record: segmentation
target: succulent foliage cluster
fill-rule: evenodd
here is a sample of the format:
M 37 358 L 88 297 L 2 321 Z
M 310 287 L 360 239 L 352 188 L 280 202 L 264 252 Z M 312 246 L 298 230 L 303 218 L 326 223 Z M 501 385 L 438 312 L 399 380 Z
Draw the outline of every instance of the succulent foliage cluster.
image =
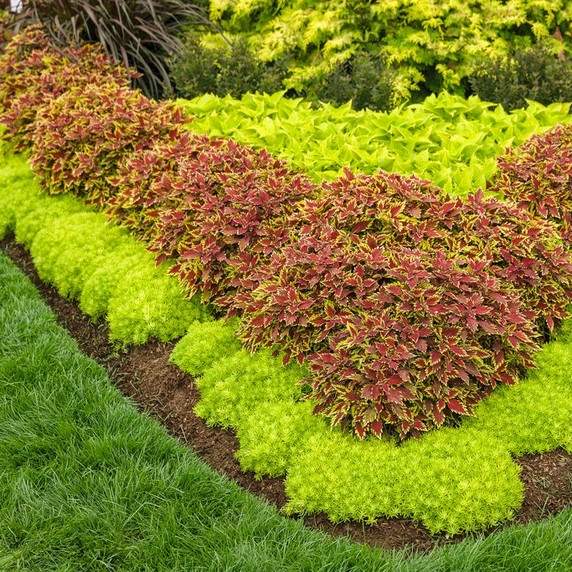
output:
M 120 345 L 144 344 L 150 337 L 166 341 L 180 337 L 195 320 L 210 320 L 209 312 L 196 297 L 190 300 L 185 297 L 177 280 L 167 275 L 166 266 L 156 267 L 153 256 L 140 244 L 136 243 L 126 230 L 117 226 L 106 224 L 106 216 L 87 209 L 82 202 L 69 195 L 47 197 L 42 194 L 26 162 L 13 159 L 0 168 L 3 186 L 0 202 L 0 209 L 3 214 L 0 224 L 0 237 L 13 230 L 18 241 L 30 249 L 34 262 L 42 279 L 56 286 L 62 295 L 78 299 L 82 310 L 94 319 L 105 317 L 110 327 L 110 339 Z

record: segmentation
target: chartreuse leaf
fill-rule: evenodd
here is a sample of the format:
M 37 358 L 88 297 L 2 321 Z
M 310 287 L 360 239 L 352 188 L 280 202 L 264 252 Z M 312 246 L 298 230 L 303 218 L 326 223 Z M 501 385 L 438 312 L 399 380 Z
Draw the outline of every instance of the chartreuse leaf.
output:
M 519 144 L 533 134 L 542 132 L 560 122 L 570 123 L 569 104 L 556 103 L 546 107 L 531 101 L 528 108 L 508 113 L 498 106 L 483 102 L 473 96 L 467 99 L 443 92 L 437 96 L 428 97 L 423 103 L 399 107 L 388 113 L 352 110 L 349 105 L 337 108 L 325 103 L 315 110 L 307 101 L 285 99 L 281 93 L 271 95 L 248 94 L 239 100 L 206 96 L 189 101 L 179 100 L 188 113 L 195 117 L 190 127 L 195 131 L 213 136 L 223 136 L 257 148 L 266 148 L 277 156 L 288 160 L 293 166 L 305 169 L 315 182 L 334 179 L 346 166 L 357 172 L 372 174 L 379 169 L 406 174 L 414 174 L 432 181 L 446 190 L 462 196 L 483 186 L 492 177 L 496 163 L 495 157 L 503 152 L 505 147 Z

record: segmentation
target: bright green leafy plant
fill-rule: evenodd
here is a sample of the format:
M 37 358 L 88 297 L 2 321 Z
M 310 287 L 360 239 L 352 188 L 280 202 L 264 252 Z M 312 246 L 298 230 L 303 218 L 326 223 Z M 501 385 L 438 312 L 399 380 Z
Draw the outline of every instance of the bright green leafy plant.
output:
M 194 118 L 192 129 L 213 137 L 222 136 L 256 148 L 264 148 L 298 168 L 303 168 L 316 184 L 325 179 L 331 180 L 342 174 L 345 166 L 358 173 L 373 174 L 379 169 L 428 179 L 448 192 L 461 195 L 484 187 L 496 170 L 496 158 L 507 147 L 523 143 L 528 137 L 561 123 L 571 123 L 570 104 L 554 104 L 547 107 L 532 102 L 527 108 L 508 113 L 500 107 L 480 101 L 477 97 L 464 98 L 445 93 L 425 99 L 423 103 L 398 108 L 389 113 L 366 111 L 356 112 L 347 105 L 338 108 L 325 104 L 315 110 L 308 101 L 287 99 L 282 92 L 271 95 L 246 94 L 241 100 L 206 96 L 190 101 L 179 101 Z
M 565 49 L 570 50 L 569 28 L 572 16 L 569 4 L 563 0 L 553 2 L 488 0 L 468 3 L 456 0 L 445 3 L 433 0 L 411 2 L 402 0 L 379 2 L 356 0 L 337 2 L 322 0 L 309 4 L 304 0 L 286 0 L 277 3 L 271 0 L 211 0 L 211 18 L 222 26 L 228 33 L 247 37 L 255 50 L 264 60 L 273 61 L 286 55 L 292 58 L 291 75 L 286 86 L 300 90 L 317 77 L 323 76 L 331 65 L 347 60 L 356 53 L 373 51 L 382 47 L 387 51 L 389 63 L 398 73 L 398 90 L 405 96 L 416 92 L 425 94 L 446 89 L 464 93 L 467 76 L 472 70 L 478 56 L 484 54 L 504 54 L 512 47 L 525 46 L 540 38 L 557 43 L 551 36 L 557 29 L 563 32 Z
M 153 256 L 131 238 L 125 229 L 108 225 L 104 214 L 87 211 L 82 202 L 69 195 L 50 197 L 41 194 L 25 161 L 16 158 L 8 161 L 0 171 L 4 187 L 0 196 L 0 204 L 4 212 L 9 213 L 2 233 L 13 229 L 18 240 L 30 249 L 40 276 L 57 287 L 62 294 L 80 299 L 82 308 L 95 318 L 105 316 L 110 326 L 110 338 L 121 345 L 142 344 L 152 337 L 166 341 L 181 336 L 193 321 L 210 319 L 209 312 L 197 299 L 185 299 L 177 280 L 167 275 L 167 267 L 155 267 Z

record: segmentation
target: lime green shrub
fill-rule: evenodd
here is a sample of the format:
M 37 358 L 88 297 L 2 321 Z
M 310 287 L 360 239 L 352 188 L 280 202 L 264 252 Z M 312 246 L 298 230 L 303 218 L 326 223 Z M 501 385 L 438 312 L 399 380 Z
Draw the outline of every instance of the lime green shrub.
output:
M 528 45 L 540 38 L 551 40 L 558 27 L 564 37 L 565 49 L 570 50 L 569 32 L 572 15 L 571 5 L 563 0 L 548 2 L 529 0 L 510 2 L 502 0 L 474 0 L 469 3 L 457 0 L 444 3 L 437 0 L 410 1 L 398 0 L 375 2 L 364 0 L 349 0 L 345 2 L 286 0 L 277 3 L 272 0 L 210 0 L 211 18 L 230 34 L 247 37 L 256 53 L 265 61 L 275 61 L 286 56 L 293 58 L 286 88 L 302 89 L 315 78 L 323 76 L 332 65 L 347 60 L 357 53 L 382 48 L 387 51 L 390 64 L 398 73 L 398 89 L 404 97 L 416 91 L 425 94 L 443 89 L 456 90 L 462 94 L 466 86 L 466 77 L 472 70 L 477 56 L 483 54 L 505 54 L 511 46 Z
M 464 98 L 445 93 L 427 98 L 423 103 L 398 108 L 389 113 L 366 111 L 356 112 L 347 105 L 338 108 L 325 104 L 315 110 L 308 101 L 287 99 L 282 92 L 271 95 L 246 94 L 242 99 L 220 98 L 208 95 L 191 101 L 179 101 L 188 113 L 194 116 L 192 129 L 213 137 L 222 136 L 256 148 L 265 148 L 279 157 L 286 159 L 293 167 L 302 168 L 319 184 L 323 179 L 331 180 L 342 173 L 345 166 L 357 173 L 373 174 L 379 169 L 408 175 L 413 174 L 429 180 L 446 191 L 461 195 L 484 187 L 496 170 L 496 157 L 507 147 L 523 143 L 529 136 L 542 132 L 558 123 L 571 123 L 570 104 L 554 104 L 547 107 L 532 102 L 527 108 L 508 113 L 500 107 L 480 101 L 477 97 Z
M 182 336 L 193 321 L 210 319 L 209 312 L 196 298 L 186 299 L 177 280 L 168 276 L 166 266 L 156 268 L 153 255 L 129 236 L 127 230 L 107 224 L 105 215 L 86 210 L 86 206 L 70 195 L 47 197 L 41 193 L 25 160 L 17 158 L 5 159 L 0 174 L 3 186 L 0 190 L 0 204 L 9 215 L 3 231 L 15 230 L 17 240 L 30 249 L 40 276 L 57 287 L 61 294 L 80 299 L 82 308 L 95 318 L 106 315 L 110 326 L 110 339 L 120 344 L 143 344 L 151 337 L 165 341 Z

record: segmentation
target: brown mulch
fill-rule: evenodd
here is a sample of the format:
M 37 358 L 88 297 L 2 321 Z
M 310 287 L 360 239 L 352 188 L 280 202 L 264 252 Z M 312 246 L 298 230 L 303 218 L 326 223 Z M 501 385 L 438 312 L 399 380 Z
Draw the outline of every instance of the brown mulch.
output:
M 125 352 L 117 352 L 108 342 L 108 329 L 104 322 L 95 324 L 79 310 L 77 303 L 61 297 L 54 288 L 45 284 L 39 279 L 28 252 L 11 238 L 0 241 L 0 247 L 28 276 L 57 315 L 59 323 L 66 328 L 77 341 L 82 351 L 106 367 L 113 382 L 143 410 L 158 418 L 171 433 L 195 451 L 197 455 L 214 469 L 232 479 L 249 491 L 280 508 L 286 501 L 283 478 L 267 478 L 256 480 L 253 474 L 242 472 L 234 455 L 240 446 L 233 431 L 210 427 L 192 412 L 200 397 L 192 378 L 167 361 L 174 345 L 154 341 Z M 521 456 L 515 460 L 522 466 L 521 478 L 525 488 L 525 498 L 521 509 L 511 523 L 521 524 L 545 518 L 572 504 L 572 455 L 560 448 L 550 453 Z M 432 535 L 422 526 L 408 519 L 380 518 L 374 526 L 356 522 L 333 524 L 322 514 L 303 517 L 307 526 L 320 529 L 334 536 L 350 536 L 353 540 L 388 549 L 410 548 L 425 552 L 443 544 L 460 540 L 463 536 Z

